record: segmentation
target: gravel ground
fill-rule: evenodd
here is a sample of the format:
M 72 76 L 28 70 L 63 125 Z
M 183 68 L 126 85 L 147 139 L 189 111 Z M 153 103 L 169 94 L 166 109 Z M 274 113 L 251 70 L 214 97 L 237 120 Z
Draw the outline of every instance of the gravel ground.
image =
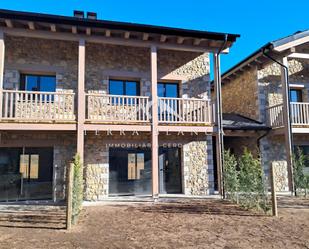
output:
M 309 200 L 290 198 L 281 198 L 279 202 L 279 217 L 277 218 L 254 213 L 240 208 L 227 202 L 219 200 L 185 200 L 169 203 L 142 203 L 122 204 L 110 203 L 106 205 L 85 207 L 79 222 L 71 231 L 52 229 L 22 228 L 0 226 L 0 248 L 21 248 L 26 249 L 31 248 L 51 248 L 55 249 L 66 248 L 184 248 L 278 248 L 309 248 Z

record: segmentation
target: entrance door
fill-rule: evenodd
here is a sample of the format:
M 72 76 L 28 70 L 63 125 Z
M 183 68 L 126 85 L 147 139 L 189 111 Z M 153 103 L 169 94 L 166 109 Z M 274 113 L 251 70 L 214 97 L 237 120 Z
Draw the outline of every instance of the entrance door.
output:
M 53 155 L 53 148 L 0 148 L 0 201 L 36 200 L 51 199 L 52 197 Z
M 160 181 L 160 193 L 165 194 L 171 194 L 182 193 L 181 174 L 181 163 L 180 157 L 181 159 L 181 153 L 179 148 L 160 148 L 159 151 L 159 167 L 160 171 L 159 175 Z

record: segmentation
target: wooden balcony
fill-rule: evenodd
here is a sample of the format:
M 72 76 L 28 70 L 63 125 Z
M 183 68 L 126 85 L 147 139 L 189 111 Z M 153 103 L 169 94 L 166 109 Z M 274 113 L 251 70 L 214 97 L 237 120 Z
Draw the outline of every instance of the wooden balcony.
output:
M 295 127 L 309 127 L 309 103 L 295 102 L 291 102 L 291 122 L 294 128 Z M 268 124 L 268 125 L 274 128 L 279 128 L 284 127 L 283 108 L 283 104 L 280 104 L 267 108 Z
M 2 90 L 2 107 L 0 129 L 8 129 L 17 130 L 21 129 L 28 130 L 38 129 L 47 130 L 76 130 L 77 117 L 76 117 L 74 104 L 75 100 L 75 94 L 68 92 L 44 92 L 30 91 Z M 109 129 L 111 125 L 116 129 L 136 129 L 136 126 L 130 125 L 138 125 L 138 129 L 145 131 L 151 130 L 151 102 L 149 96 L 133 96 L 111 95 L 96 93 L 85 93 L 86 106 L 85 123 L 86 129 L 93 130 L 104 130 Z M 158 98 L 158 119 L 160 130 L 164 131 L 169 130 L 173 126 L 173 131 L 180 131 L 193 129 L 200 131 L 213 131 L 212 107 L 211 100 L 191 98 Z
M 144 124 L 150 123 L 151 113 L 151 103 L 148 96 L 132 96 L 110 95 L 103 94 L 87 93 L 86 98 L 87 107 L 86 122 L 97 123 L 146 123 Z M 158 116 L 159 124 L 187 124 L 212 125 L 212 108 L 210 100 L 200 99 L 165 98 L 158 98 Z
M 44 92 L 28 91 L 6 90 L 2 90 L 2 121 L 25 122 L 39 123 L 54 122 L 75 122 L 74 107 L 74 93 L 58 92 Z

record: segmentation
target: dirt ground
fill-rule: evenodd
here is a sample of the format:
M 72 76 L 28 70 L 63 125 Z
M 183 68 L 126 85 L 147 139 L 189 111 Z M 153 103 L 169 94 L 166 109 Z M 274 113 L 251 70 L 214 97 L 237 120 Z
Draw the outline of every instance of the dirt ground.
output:
M 243 210 L 236 206 L 220 200 L 188 200 L 175 203 L 160 203 L 124 204 L 120 205 L 112 203 L 108 205 L 85 207 L 78 225 L 74 227 L 71 231 L 50 229 L 22 228 L 0 226 L 0 248 L 21 248 L 26 249 L 31 248 L 51 248 L 55 249 L 66 248 L 189 248 L 281 248 L 309 248 L 309 200 L 285 198 L 279 200 L 279 218 L 270 217 Z

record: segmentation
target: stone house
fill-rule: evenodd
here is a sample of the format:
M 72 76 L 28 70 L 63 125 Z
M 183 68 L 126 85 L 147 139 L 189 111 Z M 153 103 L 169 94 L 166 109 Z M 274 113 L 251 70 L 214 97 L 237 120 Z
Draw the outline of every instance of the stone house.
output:
M 70 17 L 1 10 L 0 15 L 0 176 L 0 201 L 43 200 L 63 201 L 66 195 L 66 169 L 75 154 L 79 154 L 84 165 L 85 199 L 93 201 L 122 196 L 158 196 L 172 194 L 199 196 L 213 194 L 217 187 L 215 183 L 221 181 L 215 162 L 218 155 L 214 153 L 214 143 L 218 140 L 217 125 L 212 108 L 219 110 L 218 102 L 210 97 L 210 55 L 214 55 L 217 66 L 220 52 L 226 53 L 235 41 L 238 35 L 97 20 L 95 13 L 75 12 L 74 16 Z M 214 67 L 214 74 L 220 74 L 219 67 Z
M 282 191 L 291 190 L 293 182 L 292 178 L 291 155 L 295 147 L 299 147 L 307 154 L 309 154 L 309 40 L 309 31 L 303 31 L 275 41 L 270 42 L 240 62 L 222 75 L 222 90 L 223 112 L 228 113 L 235 113 L 254 120 L 264 127 L 264 131 L 260 132 L 254 127 L 242 132 L 232 132 L 226 129 L 225 146 L 238 154 L 240 147 L 247 147 L 260 155 L 266 175 L 268 175 L 271 165 L 275 166 L 275 171 L 277 175 L 277 188 Z M 285 67 L 288 71 L 288 78 L 285 73 Z

